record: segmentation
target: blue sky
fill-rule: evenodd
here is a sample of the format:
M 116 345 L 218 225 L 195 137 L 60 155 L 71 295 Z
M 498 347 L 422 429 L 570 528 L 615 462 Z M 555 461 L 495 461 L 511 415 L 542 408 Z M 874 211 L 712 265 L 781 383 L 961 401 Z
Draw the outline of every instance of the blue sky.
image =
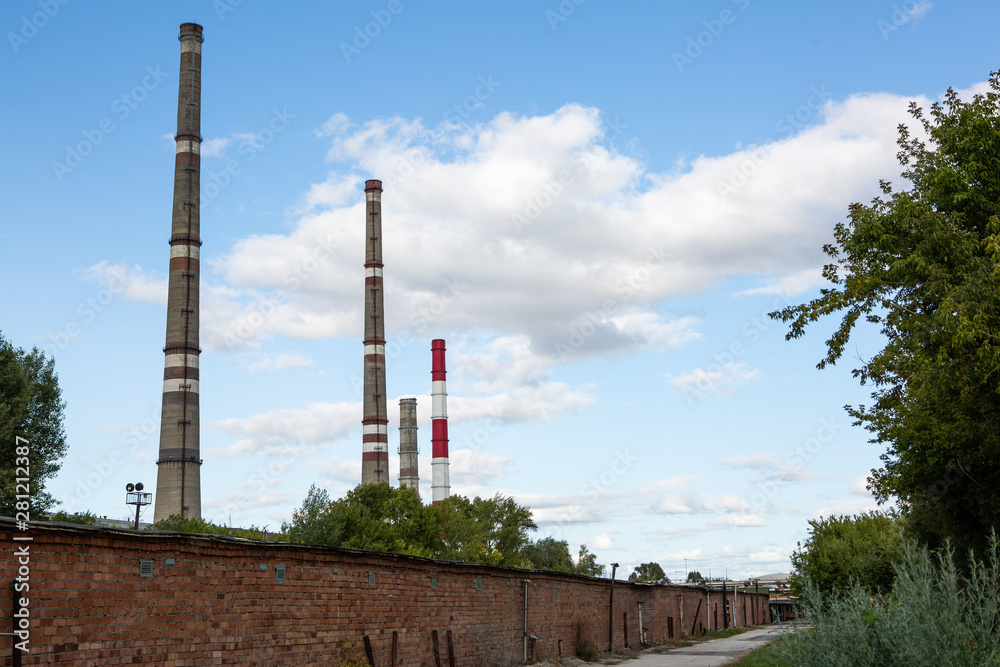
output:
M 1 330 L 13 343 L 54 353 L 65 400 L 69 455 L 50 488 L 67 509 L 124 517 L 124 483 L 155 483 L 176 112 L 179 23 L 204 25 L 201 379 L 203 514 L 211 520 L 278 528 L 315 483 L 339 495 L 360 480 L 363 269 L 363 180 L 382 178 L 391 429 L 399 396 L 419 396 L 422 495 L 430 496 L 430 339 L 447 339 L 453 492 L 474 495 L 510 494 L 535 510 L 539 533 L 589 545 L 602 562 L 659 562 L 672 578 L 686 567 L 741 576 L 788 570 L 788 556 L 814 517 L 875 507 L 863 481 L 881 453 L 847 418 L 842 406 L 867 399 L 849 371 L 879 348 L 877 334 L 862 332 L 841 365 L 816 371 L 834 321 L 822 322 L 793 343 L 765 313 L 818 294 L 823 245 L 851 202 L 871 200 L 880 178 L 897 180 L 895 133 L 911 99 L 927 106 L 949 88 L 978 91 L 997 64 L 993 35 L 1000 8 L 973 2 L 766 3 L 755 0 L 677 3 L 579 1 L 495 3 L 182 1 L 169 3 L 4 2 L 0 54 L 4 205 L 0 211 Z

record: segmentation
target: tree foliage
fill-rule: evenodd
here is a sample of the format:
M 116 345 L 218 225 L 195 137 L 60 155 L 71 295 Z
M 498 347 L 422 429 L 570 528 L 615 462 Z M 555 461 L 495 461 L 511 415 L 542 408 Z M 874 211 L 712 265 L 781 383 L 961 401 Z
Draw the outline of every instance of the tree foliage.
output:
M 827 342 L 827 353 L 819 368 L 839 361 L 856 325 L 862 320 L 878 326 L 886 342 L 884 348 L 853 371 L 856 378 L 873 388 L 871 406 L 847 406 L 850 415 L 873 434 L 872 442 L 885 448 L 882 467 L 873 471 L 870 487 L 880 502 L 896 499 L 916 537 L 938 548 L 947 537 L 964 553 L 967 547 L 986 548 L 985 535 L 1000 523 L 1000 346 L 1000 88 L 1000 72 L 991 74 L 989 91 L 964 102 L 953 89 L 926 113 L 914 103 L 909 110 L 924 134 L 915 137 L 906 126 L 899 126 L 899 158 L 908 189 L 896 190 L 883 180 L 882 194 L 869 205 L 851 204 L 847 223 L 836 224 L 833 243 L 823 247 L 832 260 L 823 273 L 833 285 L 811 302 L 772 313 L 772 317 L 791 324 L 787 339 L 802 336 L 807 325 L 829 314 L 842 313 L 841 324 Z
M 80 512 L 76 512 L 71 514 L 64 511 L 60 511 L 51 515 L 49 520 L 58 522 L 78 524 L 79 525 L 96 525 L 98 516 L 88 511 Z
M 190 517 L 179 514 L 174 514 L 153 524 L 151 530 L 175 531 L 185 533 L 217 535 L 276 542 L 288 542 L 288 536 L 281 533 L 268 532 L 263 528 L 252 526 L 248 528 L 231 528 L 227 526 L 217 524 L 199 517 Z
M 568 542 L 564 540 L 557 540 L 552 537 L 545 537 L 527 545 L 523 548 L 522 553 L 530 563 L 531 568 L 566 573 L 575 573 L 575 567 L 569 551 Z
M 311 487 L 301 507 L 294 511 L 291 523 L 283 525 L 283 530 L 292 542 L 337 546 L 498 565 L 529 567 L 532 563 L 527 549 L 531 544 L 527 532 L 536 528 L 530 509 L 500 494 L 486 499 L 454 495 L 438 504 L 424 505 L 414 489 L 392 487 L 387 484 L 365 484 L 354 488 L 341 499 L 331 499 L 324 489 Z
M 438 504 L 442 514 L 443 524 L 444 548 L 442 557 L 449 559 L 519 567 L 530 567 L 530 561 L 524 556 L 523 549 L 531 542 L 527 531 L 537 529 L 530 509 L 519 505 L 512 499 L 498 493 L 492 498 L 470 500 L 462 496 L 454 495 Z
M 629 581 L 652 582 L 661 582 L 670 583 L 661 566 L 657 563 L 653 562 L 643 563 L 635 567 L 633 572 L 628 577 Z
M 896 516 L 875 512 L 848 517 L 842 516 L 810 520 L 809 537 L 791 557 L 794 571 L 791 578 L 792 595 L 802 595 L 805 580 L 810 580 L 823 596 L 842 593 L 855 583 L 872 594 L 891 590 L 895 575 L 894 564 L 903 553 L 902 525 Z
M 28 469 L 29 501 L 31 515 L 40 517 L 57 503 L 44 489 L 45 482 L 57 473 L 68 448 L 63 427 L 65 402 L 61 400 L 61 391 L 54 368 L 54 359 L 48 358 L 35 347 L 30 353 L 14 347 L 0 334 L 0 515 L 14 516 L 16 511 L 16 495 L 24 495 L 24 488 L 18 489 L 16 479 L 23 477 L 24 468 Z
M 576 565 L 576 573 L 588 576 L 595 577 L 601 576 L 605 569 L 605 565 L 597 563 L 597 556 L 589 551 L 586 544 L 581 544 Z
M 687 576 L 686 581 L 692 583 L 696 583 L 704 580 L 703 576 L 698 570 L 693 570 L 688 572 Z

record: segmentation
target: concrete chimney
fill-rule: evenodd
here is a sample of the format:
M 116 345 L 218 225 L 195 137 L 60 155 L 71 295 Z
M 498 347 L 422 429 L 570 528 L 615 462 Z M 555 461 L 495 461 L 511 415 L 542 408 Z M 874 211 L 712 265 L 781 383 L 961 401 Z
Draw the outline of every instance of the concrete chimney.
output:
M 199 348 L 200 218 L 200 112 L 201 94 L 202 26 L 192 23 L 180 25 L 180 66 L 174 186 L 169 268 L 165 355 L 157 480 L 154 511 L 154 522 L 178 514 L 188 517 L 201 518 L 199 379 Z
M 407 487 L 412 488 L 419 493 L 418 457 L 419 451 L 417 433 L 417 398 L 401 398 L 399 402 L 400 417 L 399 421 L 400 441 L 399 453 L 400 461 L 399 483 L 401 488 Z
M 448 440 L 447 396 L 446 388 L 445 340 L 435 338 L 432 342 L 432 502 L 440 502 L 450 496 L 450 486 Z
M 386 393 L 382 247 L 381 232 L 381 203 L 382 181 L 368 179 L 365 183 L 366 205 L 365 317 L 364 333 L 363 431 L 362 483 L 389 483 L 388 452 L 388 427 Z

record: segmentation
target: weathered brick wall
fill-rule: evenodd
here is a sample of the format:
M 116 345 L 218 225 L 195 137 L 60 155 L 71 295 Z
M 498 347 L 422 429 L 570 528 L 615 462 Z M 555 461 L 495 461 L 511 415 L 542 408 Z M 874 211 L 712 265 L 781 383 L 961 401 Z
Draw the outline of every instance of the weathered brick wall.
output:
M 609 581 L 554 573 L 456 563 L 369 552 L 166 533 L 142 533 L 55 524 L 32 524 L 26 535 L 31 536 L 29 600 L 31 650 L 23 664 L 134 665 L 331 665 L 338 639 L 348 638 L 360 647 L 364 634 L 372 641 L 377 666 L 389 665 L 393 630 L 398 633 L 397 665 L 433 665 L 432 630 L 438 630 L 443 664 L 447 665 L 447 631 L 451 630 L 457 666 L 500 664 L 508 657 L 520 658 L 524 623 L 525 578 L 528 583 L 528 633 L 537 637 L 535 658 L 556 658 L 561 640 L 563 655 L 572 655 L 579 639 L 607 649 Z M 639 604 L 649 643 L 666 639 L 671 616 L 676 636 L 709 626 L 708 606 L 702 589 L 615 582 L 614 646 L 624 646 L 626 626 L 630 645 L 639 642 Z M 0 532 L 7 547 L 0 559 L 7 582 L 17 576 L 13 522 L 0 518 Z M 1 624 L 9 632 L 13 609 L 11 588 L 4 588 Z M 152 560 L 152 577 L 140 576 L 140 561 Z M 3 665 L 11 665 L 10 641 L 2 642 Z M 743 599 L 736 606 L 736 623 L 743 625 Z M 277 581 L 278 566 L 284 566 L 285 581 Z

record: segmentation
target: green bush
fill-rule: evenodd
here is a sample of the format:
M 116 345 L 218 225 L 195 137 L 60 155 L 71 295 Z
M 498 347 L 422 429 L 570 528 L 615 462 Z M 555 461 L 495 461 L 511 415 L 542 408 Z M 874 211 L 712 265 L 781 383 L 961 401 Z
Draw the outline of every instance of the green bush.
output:
M 775 645 L 775 653 L 780 660 L 797 666 L 894 667 L 1000 665 L 1000 559 L 997 536 L 993 533 L 985 561 L 971 557 L 967 575 L 963 578 L 949 546 L 936 555 L 912 542 L 905 544 L 901 558 L 896 564 L 896 577 L 890 594 L 873 596 L 857 582 L 840 595 L 823 596 L 811 581 L 805 581 L 803 600 L 813 630 L 792 634 Z

